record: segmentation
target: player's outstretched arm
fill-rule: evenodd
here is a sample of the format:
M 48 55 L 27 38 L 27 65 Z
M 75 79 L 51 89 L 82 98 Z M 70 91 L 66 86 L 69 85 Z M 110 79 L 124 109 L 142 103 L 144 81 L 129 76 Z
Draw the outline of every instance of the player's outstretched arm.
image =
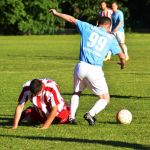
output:
M 16 107 L 16 111 L 15 112 L 13 125 L 12 129 L 17 129 L 20 118 L 24 107 L 24 105 L 17 104 L 19 105 Z
M 118 57 L 120 58 L 120 62 L 118 64 L 120 65 L 121 69 L 124 69 L 125 65 L 125 56 L 123 52 L 119 52 L 121 53 L 118 53 Z
M 57 12 L 55 9 L 50 9 L 49 12 L 53 14 L 53 15 L 63 19 L 64 20 L 73 24 L 76 24 L 77 19 L 72 16 L 65 14 Z
M 46 129 L 49 128 L 49 127 L 55 118 L 57 114 L 58 108 L 57 104 L 56 106 L 52 107 L 51 111 L 47 118 L 46 122 L 43 124 L 42 129 Z

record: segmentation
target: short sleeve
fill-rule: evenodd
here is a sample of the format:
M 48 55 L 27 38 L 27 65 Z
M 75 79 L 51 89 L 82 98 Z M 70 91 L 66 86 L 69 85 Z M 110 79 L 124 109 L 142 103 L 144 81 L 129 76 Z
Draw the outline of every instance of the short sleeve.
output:
M 111 35 L 113 36 L 112 43 L 110 47 L 110 50 L 114 56 L 115 55 L 119 53 L 120 53 L 121 50 L 117 40 L 116 40 L 115 36 Z
M 23 87 L 23 88 L 18 99 L 18 103 L 22 105 L 23 104 L 28 101 L 28 96 L 27 92 L 29 89 L 29 87 Z
M 119 15 L 119 21 L 123 22 L 124 20 L 123 14 L 120 10 Z
M 88 23 L 78 20 L 77 20 L 76 24 L 77 28 L 81 35 L 83 32 L 84 31 L 88 28 L 92 26 L 93 25 L 91 25 Z

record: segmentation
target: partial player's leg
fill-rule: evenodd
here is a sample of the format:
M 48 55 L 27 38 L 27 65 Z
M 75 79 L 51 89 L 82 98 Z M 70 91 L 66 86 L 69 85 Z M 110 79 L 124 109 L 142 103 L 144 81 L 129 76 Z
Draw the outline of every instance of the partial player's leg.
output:
M 68 123 L 69 119 L 70 111 L 70 107 L 65 105 L 64 106 L 62 110 L 55 118 L 53 122 L 53 123 L 62 124 Z
M 71 98 L 70 110 L 70 114 L 69 119 L 70 124 L 77 124 L 76 121 L 75 116 L 76 118 L 76 112 L 78 108 L 79 104 L 79 100 L 81 93 L 81 91 L 77 92 L 74 92 Z
M 75 68 L 74 75 L 74 92 L 71 98 L 70 110 L 70 114 L 69 119 L 70 124 L 76 124 L 76 119 L 75 121 L 76 114 L 77 108 L 78 110 L 79 103 L 79 99 L 82 92 L 86 86 L 85 87 L 84 78 L 86 73 L 88 69 L 85 63 L 78 63 Z
M 117 32 L 116 35 L 118 41 L 120 45 L 120 46 L 122 49 L 126 57 L 126 61 L 130 60 L 129 59 L 128 51 L 127 47 L 125 43 L 125 36 L 124 32 Z
M 108 94 L 103 94 L 98 96 L 99 98 L 99 99 L 94 105 L 89 112 L 84 115 L 84 118 L 88 121 L 89 125 L 94 125 L 96 120 L 95 117 L 96 115 L 104 109 L 105 109 L 105 108 L 109 102 L 109 94 L 107 93 Z
M 126 57 L 126 61 L 128 61 L 129 60 L 128 51 L 127 47 L 125 43 L 120 43 L 120 45 L 123 50 Z
M 95 95 L 97 95 L 99 99 L 90 110 L 90 111 L 85 114 L 84 116 L 85 120 L 87 120 L 89 124 L 90 125 L 94 125 L 96 119 L 95 118 L 96 115 L 104 109 L 105 109 L 105 108 L 109 102 L 109 94 L 107 85 L 103 72 L 101 68 L 97 68 L 97 69 L 90 70 L 89 73 L 88 80 L 87 84 L 88 82 L 88 87 L 93 91 Z

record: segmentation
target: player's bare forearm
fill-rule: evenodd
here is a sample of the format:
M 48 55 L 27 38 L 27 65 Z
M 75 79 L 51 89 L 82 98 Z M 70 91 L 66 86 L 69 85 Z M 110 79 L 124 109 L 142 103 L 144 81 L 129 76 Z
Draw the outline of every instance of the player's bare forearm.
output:
M 125 65 L 125 58 L 126 58 L 123 52 L 120 52 L 118 55 L 120 59 L 120 62 L 118 64 L 120 65 L 121 69 L 124 69 Z
M 65 14 L 57 12 L 55 9 L 50 9 L 49 12 L 53 14 L 53 15 L 58 17 L 64 20 L 73 24 L 76 24 L 76 20 L 78 20 L 72 16 Z
M 117 32 L 122 23 L 120 22 L 122 21 L 120 21 L 113 31 L 113 32 Z
M 42 129 L 46 129 L 49 128 L 49 127 L 55 118 L 57 114 L 58 108 L 58 106 L 54 106 L 53 108 L 52 106 L 52 109 L 50 113 L 47 118 L 46 122 L 43 124 Z
M 22 110 L 23 112 L 24 105 L 18 105 L 15 112 L 13 125 L 12 129 L 16 129 L 18 126 L 19 121 L 21 116 Z

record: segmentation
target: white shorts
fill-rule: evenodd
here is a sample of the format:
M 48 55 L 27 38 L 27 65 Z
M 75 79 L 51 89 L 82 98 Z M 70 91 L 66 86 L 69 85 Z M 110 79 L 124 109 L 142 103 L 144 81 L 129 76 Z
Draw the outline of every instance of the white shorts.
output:
M 125 43 L 125 36 L 124 32 L 116 31 L 118 32 L 114 32 L 114 34 L 116 37 L 118 41 L 118 43 L 123 44 L 121 43 Z
M 93 91 L 94 94 L 97 95 L 107 94 L 108 93 L 108 89 L 107 84 L 105 79 L 104 74 L 102 70 L 102 67 L 98 66 L 91 65 L 87 63 L 83 62 L 81 62 L 77 64 L 75 68 L 74 75 L 74 91 L 76 92 L 83 91 L 86 87 Z

